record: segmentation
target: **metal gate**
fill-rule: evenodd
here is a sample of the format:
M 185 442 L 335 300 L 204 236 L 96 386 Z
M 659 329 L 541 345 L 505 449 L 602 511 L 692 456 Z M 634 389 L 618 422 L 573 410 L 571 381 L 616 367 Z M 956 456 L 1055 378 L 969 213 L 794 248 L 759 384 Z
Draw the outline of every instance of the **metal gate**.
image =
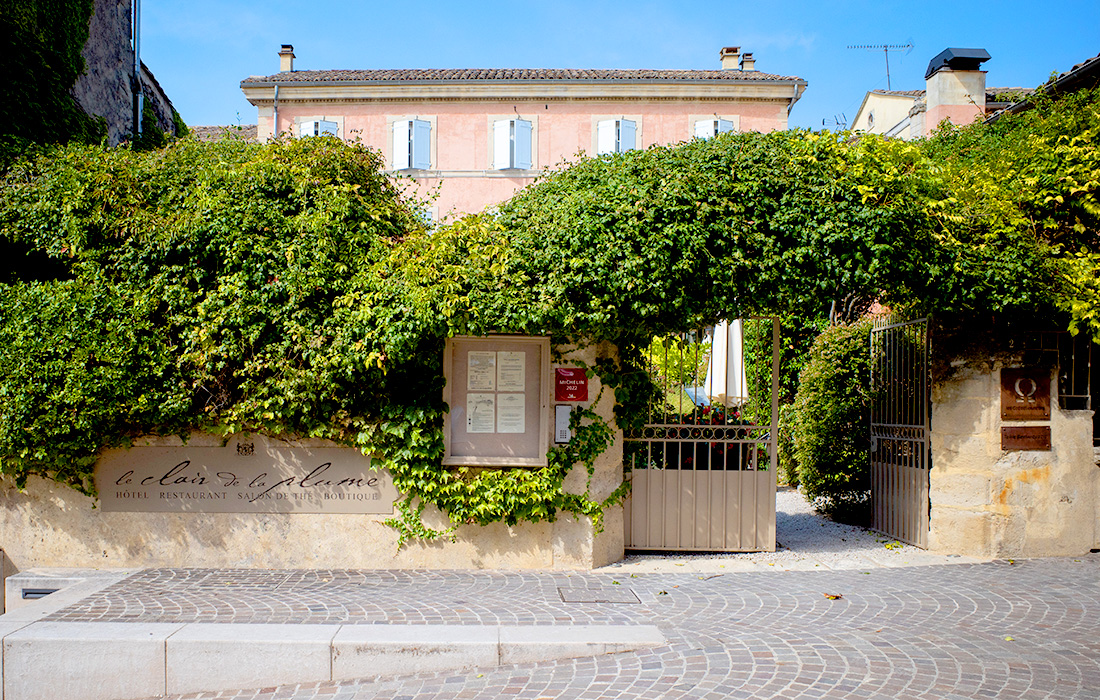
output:
M 930 345 L 927 318 L 904 322 L 892 322 L 891 317 L 880 317 L 873 328 L 870 341 L 872 398 L 871 403 L 870 446 L 871 487 L 873 512 L 871 527 L 899 540 L 925 549 L 928 545 L 929 518 L 930 422 L 930 384 L 929 365 Z
M 779 328 L 777 319 L 755 319 L 746 323 L 769 323 L 755 337 L 771 341 L 770 369 L 766 356 L 745 374 L 743 349 L 732 340 L 734 323 L 727 328 L 725 342 L 713 342 L 722 336 L 721 328 L 684 335 L 656 346 L 659 357 L 650 360 L 665 369 L 655 373 L 661 395 L 642 428 L 624 432 L 624 458 L 633 492 L 625 504 L 625 544 L 628 549 L 716 551 L 775 551 L 775 494 L 776 490 L 779 353 Z M 765 390 L 746 388 L 745 382 Z

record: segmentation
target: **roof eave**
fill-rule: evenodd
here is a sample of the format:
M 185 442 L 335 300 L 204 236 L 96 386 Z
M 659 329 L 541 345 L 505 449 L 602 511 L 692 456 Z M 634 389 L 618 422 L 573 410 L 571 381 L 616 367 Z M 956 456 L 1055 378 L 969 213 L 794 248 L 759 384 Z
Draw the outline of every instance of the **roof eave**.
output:
M 307 87 L 338 86 L 377 86 L 381 87 L 413 85 L 418 86 L 501 85 L 602 85 L 611 84 L 634 85 L 667 85 L 682 84 L 723 85 L 798 84 L 804 87 L 808 84 L 805 79 L 794 77 L 750 80 L 687 78 L 647 79 L 615 79 L 611 78 L 595 79 L 530 79 L 450 80 L 319 80 L 313 81 L 291 80 L 245 80 L 240 83 L 241 90 L 247 87 Z
M 984 123 L 989 124 L 995 123 L 1004 114 L 1018 114 L 1031 108 L 1031 97 L 1036 94 L 1041 93 L 1056 95 L 1077 89 L 1079 85 L 1084 83 L 1091 76 L 1095 84 L 1100 77 L 1100 55 L 1087 60 L 1075 68 L 1061 75 L 1053 81 L 1039 87 L 1032 93 L 987 118 Z
M 792 104 L 800 98 L 807 84 L 803 79 L 723 81 L 700 79 L 670 80 L 602 80 L 537 80 L 361 81 L 298 81 L 242 82 L 240 86 L 246 98 L 254 104 L 271 102 L 275 88 L 279 88 L 279 101 L 387 101 L 460 100 L 473 101 L 496 100 L 597 100 L 620 101 L 626 99 L 679 99 L 683 100 L 748 99 L 781 100 Z

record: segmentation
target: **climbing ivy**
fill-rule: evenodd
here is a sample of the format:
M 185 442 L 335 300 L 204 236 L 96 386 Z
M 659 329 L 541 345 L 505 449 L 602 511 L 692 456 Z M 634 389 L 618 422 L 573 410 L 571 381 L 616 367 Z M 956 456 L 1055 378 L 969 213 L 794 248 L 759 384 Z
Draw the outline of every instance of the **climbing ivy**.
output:
M 1034 108 L 1017 115 L 1005 115 L 993 124 L 944 129 L 920 146 L 938 167 L 951 193 L 931 211 L 940 221 L 943 239 L 956 247 L 968 240 L 975 246 L 986 247 L 1010 241 L 1036 241 L 1036 249 L 1056 273 L 1049 278 L 1056 305 L 1069 317 L 1071 330 L 1084 330 L 1100 340 L 1100 213 L 1100 87 L 1055 99 L 1041 93 L 1030 98 Z M 988 262 L 995 267 L 990 274 L 1016 274 L 1028 280 L 1034 256 L 1017 259 L 1001 255 Z
M 0 14 L 0 73 L 5 77 L 0 83 L 0 171 L 31 144 L 64 143 L 73 140 L 95 144 L 106 135 L 105 122 L 84 113 L 70 94 L 70 89 L 84 69 L 82 51 L 89 34 L 89 22 L 93 12 L 94 0 L 22 0 L 7 4 Z
M 19 273 L 21 260 L 4 261 L 0 284 L 0 469 L 22 485 L 30 474 L 43 475 L 91 492 L 90 470 L 99 451 L 144 434 L 247 431 L 322 437 L 372 453 L 405 496 L 392 523 L 402 539 L 443 536 L 455 525 L 551 520 L 566 512 L 594 519 L 624 495 L 625 485 L 604 499 L 594 495 L 590 478 L 596 457 L 607 449 L 614 427 L 591 410 L 573 413 L 574 442 L 551 451 L 545 469 L 443 468 L 442 354 L 446 337 L 500 332 L 550 336 L 554 344 L 609 347 L 589 368 L 613 394 L 618 427 L 633 426 L 657 396 L 643 353 L 654 338 L 738 316 L 792 315 L 810 326 L 832 310 L 875 296 L 896 306 L 968 316 L 1046 312 L 1075 300 L 1068 276 L 1093 264 L 1094 221 L 1081 218 L 1084 229 L 1027 225 L 1035 216 L 1020 200 L 985 202 L 952 159 L 978 138 L 963 132 L 954 147 L 792 131 L 736 134 L 592 159 L 550 173 L 499 208 L 426 231 L 417 213 L 422 203 L 404 200 L 375 152 L 328 137 L 249 144 L 234 139 L 207 145 L 185 139 L 147 152 L 75 145 L 50 150 L 9 170 L 0 191 L 0 237 L 15 249 L 50 260 L 35 276 Z M 419 518 L 429 503 L 442 509 L 451 524 L 429 529 Z M 1090 182 L 1082 170 L 1079 184 L 1051 183 L 1051 203 Z M 1062 156 L 1091 163 L 1088 148 L 1070 140 Z M 1085 258 L 1049 233 L 1055 229 L 1085 248 Z M 988 197 L 1009 200 L 1018 191 L 993 187 Z M 1043 199 L 1057 223 L 1070 215 Z M 566 477 L 583 468 L 589 480 Z

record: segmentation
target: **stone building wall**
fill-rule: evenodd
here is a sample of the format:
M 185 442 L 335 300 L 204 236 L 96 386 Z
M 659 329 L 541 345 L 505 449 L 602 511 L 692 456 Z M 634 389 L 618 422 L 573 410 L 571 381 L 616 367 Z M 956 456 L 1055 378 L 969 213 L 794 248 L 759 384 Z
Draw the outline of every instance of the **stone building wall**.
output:
M 132 88 L 133 64 L 131 0 L 95 0 L 93 13 L 89 26 L 89 38 L 84 47 L 85 70 L 73 85 L 72 94 L 85 112 L 106 119 L 109 145 L 116 145 L 133 132 L 133 92 Z M 162 131 L 175 134 L 171 102 L 147 67 L 142 65 L 142 91 L 151 103 Z
M 131 45 L 131 0 L 95 0 L 93 13 L 89 27 L 89 38 L 83 49 L 85 69 L 72 88 L 72 93 L 85 112 L 104 117 L 107 124 L 108 140 L 111 145 L 117 145 L 122 137 L 131 133 L 133 118 L 133 100 L 132 95 L 133 53 Z
M 170 100 L 148 67 L 142 61 L 141 74 L 142 89 L 146 102 L 150 105 L 157 120 L 159 128 L 166 133 L 171 135 L 175 135 L 175 127 L 173 117 L 174 108 Z
M 951 378 L 935 383 L 932 394 L 932 468 L 930 474 L 930 549 L 947 553 L 1000 557 L 1080 555 L 1097 546 L 1100 536 L 1097 526 L 1100 504 L 1100 471 L 1094 461 L 1092 442 L 1092 411 L 1065 411 L 1058 407 L 1056 370 L 1051 371 L 1051 414 L 1049 422 L 1032 424 L 1051 426 L 1051 449 L 1047 451 L 1002 451 L 1001 425 L 1022 425 L 1002 421 L 1000 409 L 1001 371 L 1012 362 L 995 361 L 958 368 Z

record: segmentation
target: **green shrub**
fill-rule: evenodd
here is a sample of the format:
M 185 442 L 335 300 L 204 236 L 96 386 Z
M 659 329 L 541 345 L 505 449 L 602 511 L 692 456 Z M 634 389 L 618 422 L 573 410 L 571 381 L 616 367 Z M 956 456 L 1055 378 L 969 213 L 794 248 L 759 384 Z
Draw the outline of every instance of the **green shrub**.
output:
M 799 483 L 798 463 L 794 453 L 794 444 L 792 426 L 794 411 L 793 403 L 780 406 L 779 419 L 778 442 L 779 483 L 792 487 L 798 487 Z
M 826 329 L 813 344 L 800 378 L 800 385 L 793 407 L 791 425 L 798 480 L 804 493 L 818 511 L 848 522 L 864 522 L 869 513 L 870 485 L 868 459 L 870 394 L 869 319 L 850 325 L 838 325 Z

